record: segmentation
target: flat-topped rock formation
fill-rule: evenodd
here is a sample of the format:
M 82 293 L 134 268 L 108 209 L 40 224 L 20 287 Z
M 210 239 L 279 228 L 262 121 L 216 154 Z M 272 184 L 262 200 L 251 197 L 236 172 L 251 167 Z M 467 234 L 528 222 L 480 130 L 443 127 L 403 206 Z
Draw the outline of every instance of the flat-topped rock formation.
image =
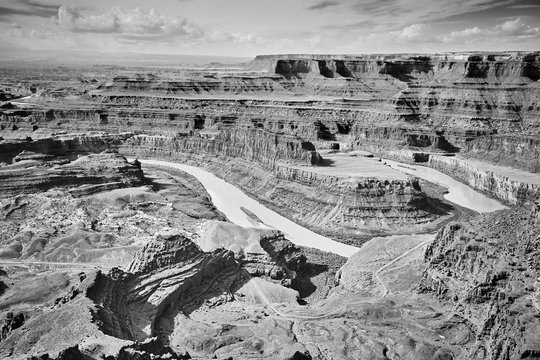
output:
M 523 52 L 507 53 L 471 53 L 426 54 L 364 55 L 357 56 L 347 55 L 275 55 L 257 56 L 250 65 L 256 68 L 262 67 L 288 78 L 301 78 L 313 72 L 327 78 L 341 77 L 350 78 L 374 77 L 388 75 L 403 81 L 426 80 L 456 80 L 460 78 L 477 79 L 501 80 L 509 83 L 537 81 L 540 77 L 540 68 L 539 53 L 527 53 Z
M 61 68 L 41 73 L 39 69 L 3 70 L 0 111 L 0 315 L 0 358 L 37 358 L 174 359 L 201 358 L 319 359 L 326 358 L 381 359 L 530 359 L 538 357 L 539 308 L 538 225 L 540 109 L 540 61 L 538 52 L 464 53 L 433 54 L 319 55 L 304 54 L 259 56 L 242 67 L 186 69 L 108 67 L 85 70 Z M 156 158 L 201 167 L 237 187 L 265 207 L 318 234 L 305 231 L 305 244 L 315 244 L 320 234 L 360 248 L 350 259 L 292 244 L 284 234 L 264 223 L 263 213 L 240 207 L 238 218 L 258 228 L 243 228 L 228 221 L 214 192 L 183 171 L 125 158 Z M 445 195 L 458 188 L 480 202 L 487 199 L 453 180 L 454 178 L 506 203 L 511 209 L 492 199 L 477 207 Z M 473 211 L 492 211 L 497 205 L 498 213 L 480 215 Z M 448 188 L 429 182 L 444 178 Z M 438 176 L 415 176 L 427 171 Z
M 58 158 L 75 159 L 80 155 L 86 155 L 90 153 L 96 153 L 111 149 L 120 144 L 134 134 L 128 133 L 111 135 L 104 133 L 89 133 L 67 134 L 65 132 L 58 134 L 47 134 L 46 136 L 34 139 L 30 137 L 22 139 L 15 138 L 5 139 L 0 139 L 0 162 L 10 163 L 21 159 L 25 156 L 20 152 L 29 152 L 46 155 L 54 156 Z
M 124 156 L 111 152 L 104 152 L 85 156 L 66 164 L 55 165 L 40 161 L 35 158 L 18 161 L 14 164 L 0 167 L 0 188 L 3 198 L 24 193 L 34 193 L 60 187 L 71 189 L 74 193 L 89 194 L 99 188 L 105 186 L 109 191 L 116 188 L 138 186 L 143 184 L 143 174 L 141 169 L 135 165 L 128 163 Z
M 535 152 L 537 145 L 539 108 L 537 103 L 539 62 L 537 53 L 453 53 L 449 54 L 410 54 L 359 56 L 283 55 L 257 57 L 249 66 L 262 67 L 267 73 L 235 76 L 203 71 L 171 84 L 166 75 L 116 76 L 105 86 L 100 85 L 75 103 L 55 100 L 54 107 L 47 106 L 47 99 L 36 103 L 34 109 L 16 110 L 3 110 L 1 125 L 9 134 L 47 130 L 57 132 L 75 128 L 86 131 L 103 130 L 118 132 L 132 127 L 149 134 L 172 136 L 210 133 L 224 129 L 261 129 L 298 137 L 319 147 L 329 147 L 335 142 L 346 148 L 370 150 L 378 153 L 405 148 L 433 152 L 464 153 L 474 157 L 516 166 L 529 171 L 537 171 Z M 503 156 L 494 156 L 494 149 L 511 149 Z

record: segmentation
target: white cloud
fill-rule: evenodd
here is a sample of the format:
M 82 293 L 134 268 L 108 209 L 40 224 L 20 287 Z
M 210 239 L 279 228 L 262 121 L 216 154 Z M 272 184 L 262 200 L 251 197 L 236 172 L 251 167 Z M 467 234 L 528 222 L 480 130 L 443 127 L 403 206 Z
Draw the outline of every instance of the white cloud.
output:
M 435 40 L 430 33 L 431 25 L 423 23 L 418 23 L 407 26 L 400 30 L 395 31 L 372 33 L 367 35 L 361 35 L 360 38 L 362 40 L 367 40 L 373 42 L 394 42 L 394 41 L 402 43 L 404 42 L 409 43 L 427 42 Z
M 528 36 L 530 35 L 534 36 L 539 34 L 539 28 L 534 28 L 527 24 L 523 22 L 521 18 L 517 18 L 513 20 L 509 20 L 500 25 L 496 26 L 495 30 L 505 35 L 512 36 Z
M 199 26 L 192 23 L 186 19 L 181 17 L 170 17 L 162 15 L 154 9 L 146 10 L 138 7 L 134 9 L 124 9 L 120 7 L 114 7 L 105 13 L 94 15 L 83 15 L 76 7 L 63 5 L 59 9 L 58 16 L 55 20 L 60 27 L 71 32 L 92 33 L 121 34 L 120 35 L 133 38 L 147 38 L 173 36 L 182 36 L 199 37 L 204 34 L 204 30 Z
M 235 33 L 231 34 L 231 37 L 234 42 L 241 43 L 259 43 L 265 41 L 260 37 L 258 36 L 254 33 Z
M 207 33 L 204 39 L 205 40 L 212 43 L 227 42 L 232 42 L 241 44 L 246 43 L 263 43 L 265 40 L 253 32 L 249 33 L 237 32 L 231 33 L 227 31 L 221 30 L 215 30 Z
M 485 31 L 476 26 L 475 27 L 466 29 L 459 31 L 455 31 L 447 35 L 440 36 L 442 41 L 447 43 L 459 40 L 475 38 L 481 36 L 485 34 Z
M 421 23 L 417 24 L 413 24 L 404 28 L 400 31 L 390 33 L 393 35 L 398 37 L 397 38 L 401 40 L 412 41 L 422 40 L 426 38 L 426 33 L 429 28 L 429 25 Z
M 459 31 L 453 32 L 447 35 L 441 36 L 441 40 L 447 43 L 467 41 L 469 43 L 482 40 L 493 41 L 497 40 L 501 42 L 510 41 L 513 39 L 518 39 L 540 37 L 540 29 L 537 27 L 533 27 L 524 22 L 522 18 L 514 18 L 516 19 L 509 20 L 490 28 L 480 28 L 477 26 Z

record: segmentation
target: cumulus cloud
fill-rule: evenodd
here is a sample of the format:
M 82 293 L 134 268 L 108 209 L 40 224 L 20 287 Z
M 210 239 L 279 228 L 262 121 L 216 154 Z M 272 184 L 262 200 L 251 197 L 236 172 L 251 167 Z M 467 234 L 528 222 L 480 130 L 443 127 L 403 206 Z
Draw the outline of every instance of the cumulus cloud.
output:
M 415 41 L 422 40 L 426 38 L 426 31 L 429 27 L 427 24 L 420 23 L 416 24 L 413 24 L 402 29 L 401 31 L 393 32 L 391 34 L 401 40 L 411 41 Z
M 516 19 L 509 20 L 490 28 L 480 28 L 477 26 L 459 31 L 456 31 L 441 37 L 442 41 L 447 43 L 465 41 L 472 42 L 470 41 L 485 39 L 495 39 L 502 41 L 513 39 L 520 39 L 540 37 L 540 28 L 531 26 L 524 22 L 522 18 L 514 18 Z
M 119 34 L 127 38 L 149 38 L 175 36 L 202 37 L 205 31 L 199 26 L 181 17 L 170 17 L 162 15 L 154 9 L 146 10 L 138 7 L 134 9 L 124 9 L 120 7 L 114 7 L 105 13 L 94 15 L 83 15 L 77 7 L 62 5 L 58 11 L 58 16 L 55 20 L 60 27 L 71 32 L 92 33 Z
M 215 31 L 208 32 L 205 37 L 204 40 L 210 43 L 231 42 L 241 44 L 256 43 L 260 44 L 265 42 L 264 39 L 253 32 L 249 33 L 237 32 L 232 33 L 225 31 L 213 30 Z
M 411 43 L 423 43 L 437 40 L 430 34 L 431 25 L 424 23 L 417 23 L 405 27 L 400 30 L 385 32 L 378 32 L 360 36 L 360 40 L 367 40 L 371 42 L 388 42 Z
M 377 32 L 366 35 L 360 35 L 359 40 L 373 43 L 382 42 L 398 44 L 427 44 L 431 43 L 462 44 L 470 44 L 483 45 L 489 42 L 497 42 L 504 43 L 508 42 L 534 38 L 540 38 L 540 28 L 529 25 L 521 18 L 515 18 L 496 25 L 491 27 L 482 28 L 477 26 L 447 33 L 439 34 L 435 35 L 431 25 L 424 23 L 413 24 L 396 31 L 382 32 Z
M 522 18 L 517 18 L 512 20 L 509 20 L 500 25 L 496 26 L 495 31 L 501 33 L 505 35 L 514 36 L 535 36 L 539 35 L 539 28 L 537 27 L 535 28 L 523 22 Z
M 459 31 L 454 31 L 447 35 L 443 35 L 440 39 L 444 42 L 451 42 L 457 40 L 469 39 L 478 37 L 484 35 L 484 30 L 480 29 L 479 27 L 475 26 L 476 27 L 466 29 Z
M 248 34 L 242 33 L 233 33 L 232 35 L 232 39 L 234 42 L 241 43 L 253 43 L 262 42 L 263 40 L 262 38 L 258 36 L 254 33 L 246 33 Z

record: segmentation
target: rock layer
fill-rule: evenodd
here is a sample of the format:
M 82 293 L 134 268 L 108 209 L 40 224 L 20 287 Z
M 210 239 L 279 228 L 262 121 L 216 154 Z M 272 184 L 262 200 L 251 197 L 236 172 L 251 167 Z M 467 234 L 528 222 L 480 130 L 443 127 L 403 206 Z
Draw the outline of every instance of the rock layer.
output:
M 107 190 L 123 187 L 137 186 L 143 184 L 143 174 L 141 168 L 129 163 L 124 157 L 116 153 L 110 152 L 104 152 L 99 154 L 88 155 L 66 164 L 53 166 L 36 160 L 21 161 L 9 166 L 0 167 L 0 188 L 2 197 L 7 197 L 19 194 L 46 191 L 52 188 L 62 187 L 73 188 L 72 192 L 80 195 L 94 192 L 98 189 Z
M 540 198 L 540 186 L 528 183 L 524 180 L 522 181 L 514 180 L 491 171 L 482 171 L 462 160 L 450 157 L 434 156 L 430 156 L 427 165 L 442 172 L 450 175 L 456 179 L 472 187 L 511 204 L 521 204 L 535 199 Z
M 469 350 L 471 355 L 481 359 L 514 359 L 533 358 L 540 352 L 540 342 L 537 335 L 540 330 L 540 323 L 538 319 L 540 294 L 539 289 L 540 261 L 538 244 L 540 213 L 534 209 L 520 208 L 512 211 L 481 216 L 466 223 L 451 224 L 439 232 L 438 236 L 426 252 L 425 257 L 427 265 L 420 287 L 420 291 L 429 292 L 452 304 L 455 312 L 468 319 L 476 334 L 476 345 Z

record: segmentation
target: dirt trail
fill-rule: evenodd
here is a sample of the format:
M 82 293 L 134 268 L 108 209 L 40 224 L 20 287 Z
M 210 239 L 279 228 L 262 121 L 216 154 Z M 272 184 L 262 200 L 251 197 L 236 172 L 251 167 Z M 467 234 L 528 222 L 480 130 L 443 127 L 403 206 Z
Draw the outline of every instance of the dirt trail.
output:
M 433 241 L 435 239 L 429 239 L 417 245 L 400 255 L 381 267 L 377 270 L 374 274 L 375 279 L 381 284 L 384 290 L 382 295 L 380 296 L 384 297 L 388 294 L 388 290 L 386 286 L 380 277 L 380 273 L 385 270 L 398 261 L 425 245 Z
M 321 315 L 312 316 L 302 315 L 296 315 L 282 312 L 273 306 L 258 285 L 257 282 L 253 282 L 254 289 L 261 299 L 264 305 L 273 311 L 278 316 L 292 319 L 305 320 L 315 320 L 329 317 L 330 316 L 338 313 L 342 310 L 333 310 Z

